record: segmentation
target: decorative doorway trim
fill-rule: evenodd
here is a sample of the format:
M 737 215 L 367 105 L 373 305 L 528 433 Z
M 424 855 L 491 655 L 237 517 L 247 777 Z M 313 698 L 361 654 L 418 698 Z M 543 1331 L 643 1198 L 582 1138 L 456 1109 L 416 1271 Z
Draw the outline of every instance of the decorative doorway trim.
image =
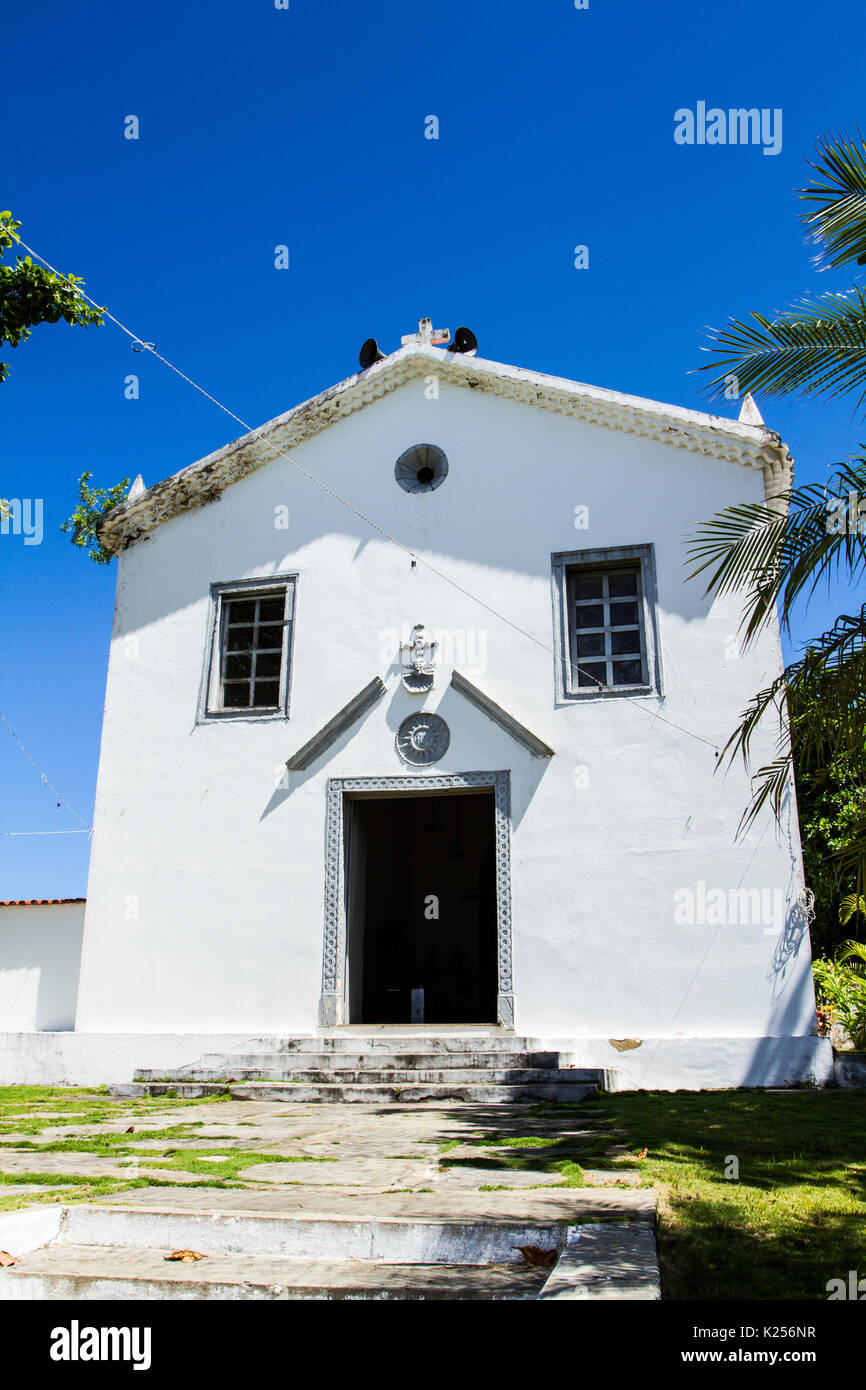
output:
M 497 917 L 497 1022 L 508 1029 L 514 1026 L 512 951 L 510 840 L 510 773 L 505 771 L 450 774 L 332 778 L 327 783 L 323 972 L 319 1014 L 319 1026 L 332 1027 L 351 1021 L 346 1018 L 346 943 L 345 876 L 343 833 L 343 805 L 345 794 L 362 793 L 385 794 L 447 792 L 473 788 L 491 788 L 494 794 Z

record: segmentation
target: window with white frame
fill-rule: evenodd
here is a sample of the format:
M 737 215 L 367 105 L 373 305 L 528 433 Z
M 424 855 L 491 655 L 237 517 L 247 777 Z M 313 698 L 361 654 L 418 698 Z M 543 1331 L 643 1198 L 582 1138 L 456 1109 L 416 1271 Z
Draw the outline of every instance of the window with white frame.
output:
M 596 694 L 648 692 L 657 687 L 654 586 L 651 546 L 632 546 L 600 551 L 577 552 L 553 557 L 559 608 L 560 694 L 566 698 Z
M 264 583 L 253 581 L 236 585 L 218 585 L 213 588 L 213 622 L 209 671 L 205 715 L 270 716 L 287 714 L 291 652 L 291 635 L 294 612 L 294 580 Z

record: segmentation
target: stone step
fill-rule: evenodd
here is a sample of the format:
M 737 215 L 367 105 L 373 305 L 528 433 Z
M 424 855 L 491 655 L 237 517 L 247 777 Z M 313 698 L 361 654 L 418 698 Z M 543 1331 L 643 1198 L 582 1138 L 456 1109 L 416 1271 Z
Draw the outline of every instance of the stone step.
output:
M 546 1081 L 527 1084 L 481 1083 L 456 1084 L 452 1083 L 364 1084 L 347 1085 L 331 1084 L 306 1085 L 292 1082 L 253 1082 L 229 1086 L 229 1092 L 234 1099 L 297 1103 L 414 1103 L 428 1101 L 455 1101 L 487 1104 L 549 1102 L 578 1102 L 598 1093 L 596 1084 L 578 1083 L 561 1084 Z
M 113 1245 L 61 1244 L 41 1248 L 20 1257 L 16 1265 L 0 1273 L 0 1290 L 5 1301 L 187 1300 L 284 1301 L 306 1300 L 519 1301 L 658 1301 L 661 1297 L 655 1238 L 648 1222 L 587 1223 L 572 1229 L 552 1268 L 527 1266 L 513 1250 L 510 1260 L 498 1264 L 422 1263 L 279 1257 L 241 1253 L 205 1254 L 203 1259 L 187 1264 L 164 1259 L 170 1250 Z M 524 1231 L 520 1243 L 529 1243 Z
M 420 1053 L 455 1054 L 463 1052 L 529 1052 L 543 1050 L 539 1039 L 499 1032 L 493 1030 L 439 1035 L 419 1026 L 402 1028 L 390 1027 L 381 1033 L 345 1032 L 334 1035 L 317 1035 L 289 1037 L 266 1036 L 246 1038 L 242 1052 L 257 1054 L 275 1052 L 281 1054 L 300 1052 L 324 1053 L 345 1052 L 367 1055 L 371 1053 Z M 209 1054 L 223 1056 L 228 1054 Z
M 557 1068 L 561 1054 L 554 1051 L 530 1052 L 476 1051 L 446 1054 L 424 1049 L 415 1049 L 410 1051 L 389 1053 L 356 1051 L 348 1052 L 297 1052 L 289 1054 L 271 1051 L 258 1053 L 248 1051 L 205 1055 L 188 1065 L 167 1069 L 143 1069 L 135 1071 L 135 1079 L 160 1080 L 168 1076 L 178 1079 L 207 1079 L 203 1073 L 216 1073 L 227 1078 L 246 1070 L 292 1072 L 297 1068 L 305 1070 L 361 1070 L 369 1067 L 377 1071 L 393 1068 L 400 1070 L 419 1069 L 516 1067 L 521 1068 Z M 597 1069 L 592 1069 L 593 1080 L 602 1073 Z
M 570 1239 L 538 1297 L 543 1301 L 559 1300 L 578 1301 L 658 1301 L 661 1297 L 657 1250 L 653 1228 L 649 1223 L 620 1222 L 581 1224 Z
M 629 1296 L 624 1290 L 605 1293 L 598 1283 L 605 1270 L 604 1252 L 580 1242 L 582 1234 L 609 1231 L 630 1288 L 650 1252 L 656 1199 L 650 1191 L 599 1189 L 518 1192 L 386 1194 L 343 1190 L 313 1193 L 294 1186 L 286 1191 L 242 1190 L 140 1189 L 103 1202 L 39 1209 L 38 1230 L 29 1212 L 6 1217 L 2 1243 L 18 1257 L 16 1264 L 0 1272 L 0 1297 L 6 1300 L 283 1299 L 453 1299 L 514 1300 L 538 1298 L 549 1281 L 550 1267 L 527 1267 L 518 1247 L 532 1245 L 559 1259 L 577 1249 L 576 1276 L 590 1291 L 571 1295 L 561 1280 L 554 1296 Z M 205 1257 L 189 1264 L 165 1260 L 167 1254 L 188 1247 Z M 607 1258 L 608 1278 L 620 1278 L 619 1264 Z
M 261 1081 L 306 1084 L 362 1085 L 371 1084 L 405 1085 L 410 1084 L 470 1085 L 515 1084 L 575 1084 L 598 1083 L 598 1073 L 573 1069 L 513 1067 L 485 1068 L 460 1067 L 428 1069 L 424 1068 L 362 1068 L 355 1069 L 331 1068 L 311 1070 L 301 1070 L 283 1066 L 266 1068 L 224 1068 L 213 1070 L 194 1068 L 176 1074 L 137 1072 L 134 1081 L 149 1082 L 157 1078 L 170 1084 L 177 1082 L 185 1084 L 191 1081 L 238 1083 Z
M 356 1227 L 364 1223 L 366 1233 L 362 1236 L 368 1247 L 375 1229 L 403 1227 L 416 1233 L 431 1227 L 497 1231 L 505 1223 L 526 1227 L 567 1230 L 571 1226 L 590 1221 L 654 1220 L 657 1200 L 651 1188 L 532 1188 L 526 1190 L 465 1190 L 395 1192 L 341 1187 L 314 1188 L 296 1182 L 279 1188 L 205 1189 L 184 1186 L 168 1188 L 142 1187 L 93 1202 L 63 1207 L 62 1238 L 76 1243 L 141 1244 L 157 1246 L 179 1235 L 177 1229 L 160 1230 L 158 1239 L 150 1239 L 153 1218 L 174 1220 L 193 1216 L 212 1230 L 211 1218 L 220 1218 L 232 1242 L 195 1247 L 217 1253 L 249 1249 L 252 1253 L 290 1254 L 282 1238 L 289 1222 L 317 1222 L 317 1229 L 327 1229 L 329 1252 L 346 1259 L 353 1253 L 337 1237 L 343 1223 Z M 400 1258 L 415 1263 L 429 1262 L 431 1252 L 414 1244 L 397 1252 L 392 1246 L 377 1248 L 369 1255 L 387 1262 Z M 120 1212 L 126 1224 L 139 1215 L 148 1218 L 136 1229 L 148 1233 L 132 1239 L 128 1223 L 121 1231 L 115 1224 Z M 0 1216 L 0 1236 L 4 1248 L 18 1254 L 2 1224 L 11 1218 Z M 455 1262 L 458 1256 L 447 1250 L 440 1255 L 446 1262 Z M 185 1233 L 198 1239 L 206 1239 L 198 1227 Z M 44 1224 L 48 1207 L 39 1208 L 39 1217 Z M 322 1253 L 305 1247 L 300 1253 Z M 467 1257 L 461 1246 L 460 1263 Z M 337 1224 L 319 1227 L 321 1221 Z
M 278 1081 L 254 1081 L 237 1084 L 226 1082 L 139 1082 L 110 1084 L 108 1090 L 112 1095 L 128 1098 L 171 1096 L 192 1099 L 227 1093 L 236 1100 L 314 1104 L 340 1103 L 401 1104 L 432 1101 L 490 1104 L 551 1102 L 556 1103 L 576 1103 L 599 1093 L 597 1084 L 576 1082 L 560 1083 L 548 1080 L 525 1084 L 458 1084 L 450 1083 L 370 1084 L 306 1083 Z
M 57 1239 L 63 1244 L 169 1250 L 188 1247 L 208 1255 L 239 1254 L 285 1258 L 351 1260 L 391 1263 L 483 1265 L 520 1262 L 515 1246 L 531 1244 L 545 1250 L 563 1250 L 579 1224 L 589 1221 L 653 1220 L 655 1212 L 655 1195 L 648 1189 L 585 1188 L 550 1191 L 475 1193 L 352 1193 L 252 1190 L 148 1189 L 100 1203 L 75 1204 L 65 1207 Z
M 127 1083 L 109 1083 L 107 1087 L 109 1094 L 121 1098 L 169 1097 L 183 1099 L 199 1099 L 227 1094 L 230 1088 L 225 1081 L 215 1082 L 186 1082 L 176 1081 L 154 1082 L 136 1082 Z
M 550 1270 L 516 1265 L 489 1266 L 392 1264 L 356 1261 L 285 1259 L 244 1255 L 209 1256 L 192 1264 L 165 1261 L 165 1252 L 114 1246 L 58 1245 L 25 1255 L 14 1268 L 2 1272 L 2 1297 L 11 1301 L 84 1300 L 274 1300 L 456 1300 L 517 1301 L 538 1299 Z
M 250 1039 L 236 1052 L 207 1054 L 186 1065 L 160 1072 L 153 1068 L 136 1070 L 132 1084 L 110 1086 L 111 1093 L 127 1097 L 173 1095 L 183 1098 L 201 1098 L 228 1091 L 235 1099 L 311 1103 L 355 1103 L 388 1104 L 421 1101 L 456 1101 L 474 1103 L 531 1103 L 538 1100 L 579 1101 L 594 1093 L 607 1082 L 604 1069 L 561 1067 L 561 1053 L 539 1047 L 538 1040 L 481 1029 L 439 1034 L 414 1028 L 300 1037 Z
M 234 1099 L 245 1100 L 334 1103 L 377 1103 L 397 1101 L 404 1103 L 427 1101 L 462 1101 L 474 1103 L 528 1103 L 545 1100 L 550 1101 L 578 1102 L 598 1093 L 596 1084 L 572 1083 L 560 1084 L 546 1080 L 527 1084 L 492 1083 L 424 1083 L 390 1084 L 362 1083 L 345 1085 L 324 1083 L 313 1085 L 290 1082 L 252 1082 L 229 1086 L 229 1092 Z

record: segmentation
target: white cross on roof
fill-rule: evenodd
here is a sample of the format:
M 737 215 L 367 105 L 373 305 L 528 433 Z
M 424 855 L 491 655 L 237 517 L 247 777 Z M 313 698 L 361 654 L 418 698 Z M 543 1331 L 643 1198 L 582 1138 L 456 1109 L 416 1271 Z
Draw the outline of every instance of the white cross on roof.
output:
M 450 340 L 451 336 L 449 329 L 433 329 L 431 318 L 421 318 L 419 322 L 419 333 L 401 336 L 401 346 L 406 346 L 410 344 L 431 345 L 437 345 Z

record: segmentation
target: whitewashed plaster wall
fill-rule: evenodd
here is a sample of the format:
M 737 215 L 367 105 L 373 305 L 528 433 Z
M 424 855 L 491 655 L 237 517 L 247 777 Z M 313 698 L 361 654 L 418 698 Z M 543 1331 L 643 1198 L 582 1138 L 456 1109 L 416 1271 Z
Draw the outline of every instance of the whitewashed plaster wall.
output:
M 40 903 L 0 906 L 0 1032 L 69 1030 L 74 1027 L 84 920 L 84 902 Z
M 746 656 L 731 657 L 739 603 L 704 599 L 700 582 L 686 582 L 685 543 L 694 526 L 728 504 L 763 498 L 761 472 L 518 403 L 450 386 L 428 401 L 420 378 L 294 449 L 295 459 L 436 567 L 537 639 L 529 640 L 387 542 L 279 458 L 232 487 L 215 503 L 175 518 L 121 555 L 100 764 L 77 1029 L 112 1032 L 288 1032 L 314 1029 L 321 986 L 326 779 L 331 776 L 407 775 L 393 742 L 400 720 L 421 705 L 400 686 L 396 633 L 419 621 L 445 635 L 436 687 L 426 700 L 452 727 L 449 753 L 431 772 L 510 769 L 513 801 L 512 887 L 516 1030 L 546 1037 L 757 1038 L 808 1034 L 813 1021 L 809 942 L 795 913 L 781 935 L 753 926 L 683 926 L 674 921 L 674 894 L 683 888 L 780 889 L 790 905 L 803 885 L 795 815 L 780 836 L 766 816 L 741 843 L 734 838 L 749 786 L 742 767 L 714 776 L 716 757 L 749 697 L 780 668 L 779 635 L 770 631 Z M 655 544 L 664 696 L 555 703 L 550 552 L 647 543 Z M 212 582 L 298 573 L 290 720 L 196 723 Z M 378 673 L 388 680 L 388 694 L 309 770 L 277 786 L 284 761 Z M 536 760 L 447 685 L 454 665 L 557 751 L 552 761 Z M 448 480 L 432 494 L 408 495 L 394 481 L 394 462 L 407 446 L 438 443 L 450 459 Z M 589 507 L 589 529 L 575 530 L 575 507 Z M 766 737 L 754 743 L 758 762 L 772 751 Z M 289 507 L 289 530 L 274 524 L 280 507 Z

